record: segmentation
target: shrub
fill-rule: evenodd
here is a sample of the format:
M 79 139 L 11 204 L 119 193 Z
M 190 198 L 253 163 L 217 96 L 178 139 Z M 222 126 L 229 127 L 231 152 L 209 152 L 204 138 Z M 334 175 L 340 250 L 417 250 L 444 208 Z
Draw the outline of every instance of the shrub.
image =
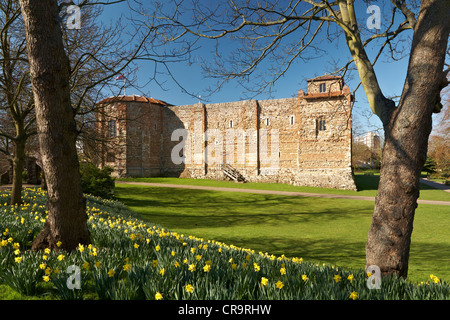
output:
M 104 198 L 112 198 L 114 194 L 115 181 L 111 174 L 113 169 L 109 167 L 104 167 L 102 170 L 91 163 L 81 163 L 80 166 L 81 179 L 82 189 L 84 193 L 85 193 Z

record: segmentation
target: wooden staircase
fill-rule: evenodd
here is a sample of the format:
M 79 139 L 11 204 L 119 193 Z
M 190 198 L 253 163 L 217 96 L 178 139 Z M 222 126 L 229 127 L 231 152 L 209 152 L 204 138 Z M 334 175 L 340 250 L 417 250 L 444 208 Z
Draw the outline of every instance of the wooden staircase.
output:
M 228 164 L 223 164 L 221 165 L 221 169 L 223 172 L 225 177 L 227 177 L 236 182 L 244 182 L 245 184 L 246 180 L 245 177 L 237 170 Z

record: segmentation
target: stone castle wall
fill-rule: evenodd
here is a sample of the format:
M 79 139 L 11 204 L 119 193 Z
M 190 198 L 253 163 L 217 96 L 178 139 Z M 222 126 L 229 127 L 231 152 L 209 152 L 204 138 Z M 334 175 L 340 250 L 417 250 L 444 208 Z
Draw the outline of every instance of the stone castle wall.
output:
M 351 167 L 351 127 L 350 92 L 340 79 L 333 79 L 309 82 L 307 95 L 301 89 L 297 98 L 269 100 L 250 100 L 224 103 L 171 106 L 153 102 L 128 102 L 114 103 L 106 113 L 111 115 L 121 110 L 123 119 L 117 119 L 118 133 L 115 146 L 108 148 L 116 152 L 115 161 L 104 164 L 115 166 L 117 176 L 174 176 L 223 180 L 224 176 L 221 165 L 228 164 L 238 170 L 248 181 L 263 182 L 288 183 L 296 185 L 313 186 L 346 189 L 355 189 Z M 320 92 L 319 84 L 324 82 L 327 92 Z

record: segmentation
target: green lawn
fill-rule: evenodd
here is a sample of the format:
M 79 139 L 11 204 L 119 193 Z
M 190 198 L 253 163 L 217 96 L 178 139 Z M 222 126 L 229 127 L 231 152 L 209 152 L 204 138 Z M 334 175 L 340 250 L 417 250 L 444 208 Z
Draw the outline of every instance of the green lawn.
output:
M 166 188 L 116 184 L 116 194 L 119 200 L 123 202 L 131 209 L 139 213 L 147 220 L 186 235 L 190 235 L 277 255 L 285 254 L 290 257 L 301 257 L 306 260 L 356 268 L 365 268 L 365 246 L 373 208 L 373 203 L 369 201 L 285 196 Z M 411 249 L 410 270 L 410 280 L 415 281 L 428 280 L 430 273 L 450 281 L 450 240 L 447 235 L 450 228 L 449 206 L 419 205 L 416 215 Z M 273 184 L 241 184 L 203 180 L 166 178 L 154 178 L 145 180 L 155 182 L 250 188 L 296 191 L 374 195 L 376 191 L 377 176 L 357 176 L 357 182 L 361 191 L 357 192 L 301 187 Z M 425 187 L 421 199 L 440 200 L 450 200 L 445 192 Z
M 177 178 L 166 177 L 150 178 L 131 178 L 121 179 L 119 180 L 127 181 L 146 182 L 171 184 L 204 186 L 249 189 L 269 190 L 318 193 L 343 195 L 376 196 L 378 186 L 379 174 L 371 175 L 355 174 L 355 183 L 359 191 L 344 190 L 310 187 L 295 186 L 288 184 L 266 183 L 237 183 L 230 181 L 218 181 L 205 179 Z M 450 201 L 450 194 L 441 190 L 437 190 L 421 183 L 420 199 L 425 200 L 429 200 Z

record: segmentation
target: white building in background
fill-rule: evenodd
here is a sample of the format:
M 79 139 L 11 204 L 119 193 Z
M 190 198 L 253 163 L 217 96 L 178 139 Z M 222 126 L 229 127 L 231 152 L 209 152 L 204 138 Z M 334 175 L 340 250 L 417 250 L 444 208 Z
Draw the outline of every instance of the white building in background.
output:
M 354 142 L 356 143 L 360 143 L 364 144 L 372 151 L 380 150 L 381 148 L 381 137 L 376 132 L 372 131 L 373 132 L 368 132 L 362 135 L 360 135 L 354 138 Z

